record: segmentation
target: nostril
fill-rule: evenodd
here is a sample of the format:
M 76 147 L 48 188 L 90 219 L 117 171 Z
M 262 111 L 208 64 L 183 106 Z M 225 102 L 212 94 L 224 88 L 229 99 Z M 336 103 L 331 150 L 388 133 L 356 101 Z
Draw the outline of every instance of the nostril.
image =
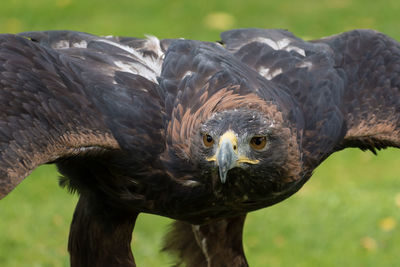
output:
M 236 150 L 237 148 L 237 146 L 235 144 L 233 147 L 233 150 Z

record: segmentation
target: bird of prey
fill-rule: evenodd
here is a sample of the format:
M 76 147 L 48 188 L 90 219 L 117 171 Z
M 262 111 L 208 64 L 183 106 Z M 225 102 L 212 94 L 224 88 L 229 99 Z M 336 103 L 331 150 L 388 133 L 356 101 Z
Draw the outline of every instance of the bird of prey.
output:
M 62 176 L 59 184 L 80 195 L 72 221 L 68 247 L 72 266 L 135 266 L 130 244 L 136 217 L 141 212 L 165 216 L 177 220 L 165 241 L 165 249 L 178 255 L 178 264 L 189 266 L 247 266 L 242 244 L 242 232 L 246 213 L 280 202 L 298 191 L 321 162 L 333 153 L 348 147 L 356 147 L 374 152 L 383 148 L 400 146 L 399 124 L 400 112 L 400 44 L 384 34 L 370 30 L 356 30 L 317 40 L 305 41 L 284 30 L 256 29 L 238 29 L 221 33 L 221 42 L 208 42 L 180 39 L 102 37 L 79 32 L 65 31 L 30 32 L 13 35 L 0 35 L 0 198 L 5 196 L 39 165 L 54 162 Z

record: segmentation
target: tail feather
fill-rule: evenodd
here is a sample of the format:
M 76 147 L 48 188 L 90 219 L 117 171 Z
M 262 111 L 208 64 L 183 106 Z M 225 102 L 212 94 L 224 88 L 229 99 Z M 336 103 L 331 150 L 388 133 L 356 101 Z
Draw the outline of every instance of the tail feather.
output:
M 169 253 L 177 257 L 177 260 L 173 266 L 179 267 L 180 266 L 194 267 L 195 266 L 207 266 L 207 261 L 201 249 L 198 245 L 194 234 L 192 228 L 191 224 L 179 221 L 175 221 L 171 226 L 171 228 L 165 237 L 162 251 Z

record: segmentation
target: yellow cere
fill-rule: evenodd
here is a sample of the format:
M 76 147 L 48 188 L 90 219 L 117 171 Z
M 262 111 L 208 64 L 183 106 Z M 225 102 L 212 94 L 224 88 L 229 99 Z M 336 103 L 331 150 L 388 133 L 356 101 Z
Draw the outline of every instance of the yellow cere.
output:
M 243 163 L 254 164 L 258 164 L 259 162 L 259 160 L 252 160 L 246 157 L 242 156 L 240 156 L 237 162 L 238 163 Z
M 233 131 L 229 130 L 223 134 L 220 138 L 219 141 L 219 146 L 218 144 L 219 148 L 221 144 L 224 139 L 227 139 L 232 144 L 234 152 L 237 154 L 237 142 L 238 144 L 237 138 Z M 216 155 L 219 153 L 217 152 L 214 156 L 206 158 L 207 161 L 217 161 Z
M 214 156 L 206 158 L 207 161 L 216 161 L 217 160 L 215 154 Z
M 238 140 L 234 132 L 230 130 L 229 130 L 226 132 L 220 137 L 219 142 L 219 147 L 224 140 L 228 140 L 232 145 L 232 147 L 235 153 L 238 154 Z M 243 156 L 239 156 L 239 158 L 236 163 L 239 164 L 239 163 L 258 164 L 259 162 L 259 160 L 254 160 L 250 159 L 247 157 Z M 210 157 L 206 158 L 207 161 L 217 161 L 217 157 L 218 151 L 216 154 Z
M 238 141 L 236 136 L 234 132 L 230 130 L 229 130 L 223 134 L 220 138 L 219 143 L 219 147 L 225 138 L 226 139 L 229 140 L 233 147 L 234 152 L 237 154 L 238 152 L 237 145 L 238 147 Z

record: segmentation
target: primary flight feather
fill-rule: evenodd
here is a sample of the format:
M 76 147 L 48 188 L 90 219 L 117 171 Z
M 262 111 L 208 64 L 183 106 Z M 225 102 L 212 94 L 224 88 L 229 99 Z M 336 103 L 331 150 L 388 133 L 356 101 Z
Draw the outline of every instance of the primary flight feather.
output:
M 317 166 L 333 152 L 349 147 L 375 151 L 389 146 L 400 147 L 399 127 L 400 47 L 398 42 L 383 34 L 369 30 L 358 30 L 307 42 L 284 30 L 240 29 L 221 33 L 222 41 L 217 43 L 178 39 L 103 37 L 77 32 L 63 31 L 33 32 L 0 36 L 0 198 L 4 197 L 40 164 L 56 163 L 63 177 L 60 183 L 80 195 L 71 227 L 69 246 L 72 266 L 135 266 L 130 246 L 131 235 L 137 215 L 142 212 L 166 216 L 177 220 L 166 241 L 165 249 L 177 253 L 181 263 L 190 266 L 247 266 L 242 245 L 242 228 L 247 212 L 275 204 L 296 193 L 310 177 Z

